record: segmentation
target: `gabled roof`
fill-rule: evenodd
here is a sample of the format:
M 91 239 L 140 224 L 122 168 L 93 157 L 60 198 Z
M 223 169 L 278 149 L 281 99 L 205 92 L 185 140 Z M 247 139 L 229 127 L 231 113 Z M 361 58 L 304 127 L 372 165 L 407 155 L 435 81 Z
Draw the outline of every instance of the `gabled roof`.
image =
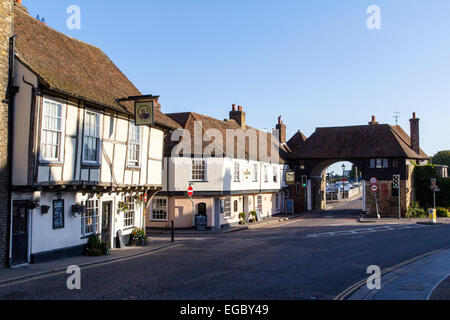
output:
M 410 138 L 402 128 L 398 126 L 393 126 L 386 124 L 377 124 L 375 125 L 341 127 L 317 128 L 314 134 L 309 137 L 302 146 L 297 147 L 289 156 L 289 158 L 296 159 L 342 159 L 365 158 L 392 157 L 414 159 L 430 159 L 421 149 L 420 155 L 413 151 Z
M 218 130 L 222 135 L 223 141 L 220 143 L 215 143 L 215 137 L 210 137 L 209 141 L 203 141 L 202 146 L 202 150 L 211 145 L 212 144 L 222 153 L 214 155 L 217 157 L 226 155 L 227 144 L 226 139 L 226 130 L 237 130 L 242 129 L 235 120 L 221 120 L 204 115 L 192 112 L 185 112 L 181 113 L 176 113 L 168 114 L 166 115 L 175 121 L 184 129 L 189 130 L 191 137 L 191 151 L 194 156 L 194 128 L 195 122 L 201 122 L 202 126 L 202 134 L 206 137 L 206 132 L 211 129 Z M 169 157 L 172 153 L 172 149 L 180 142 L 176 141 L 171 141 L 171 137 L 167 135 L 165 142 L 165 156 Z M 272 142 L 275 146 L 280 145 L 276 142 L 275 137 L 270 134 L 267 134 L 267 151 L 270 156 L 271 144 Z M 284 163 L 284 158 L 287 153 L 281 145 L 280 147 L 278 156 L 280 163 Z M 258 141 L 258 153 L 259 151 L 259 133 L 264 133 L 261 131 L 253 128 L 247 125 L 244 131 L 255 130 Z M 246 143 L 245 150 L 245 158 L 249 159 L 250 156 L 248 143 Z M 234 144 L 234 154 L 237 158 L 238 153 L 237 150 L 237 143 Z
M 115 101 L 116 99 L 142 95 L 139 91 L 108 57 L 105 53 L 98 48 L 65 35 L 51 28 L 30 16 L 24 7 L 16 3 L 14 11 L 14 31 L 17 36 L 16 45 L 16 57 L 37 75 L 41 84 L 52 90 L 87 101 L 102 107 L 106 107 L 134 115 L 134 107 L 132 103 L 123 103 L 124 108 Z M 155 110 L 155 119 L 157 124 L 174 129 L 177 124 L 158 110 Z
M 302 146 L 307 139 L 305 135 L 300 131 L 296 132 L 287 143 L 287 145 L 291 151 L 294 151 L 297 147 Z

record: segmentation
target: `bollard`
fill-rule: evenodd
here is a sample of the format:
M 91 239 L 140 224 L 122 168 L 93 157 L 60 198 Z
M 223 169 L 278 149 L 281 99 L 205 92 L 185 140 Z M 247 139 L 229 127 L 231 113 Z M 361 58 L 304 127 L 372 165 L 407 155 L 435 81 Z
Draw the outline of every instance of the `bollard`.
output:
M 435 209 L 429 209 L 429 218 L 430 222 L 435 223 L 437 223 L 437 210 Z
M 172 219 L 171 224 L 171 241 L 173 244 L 175 240 L 174 229 L 174 222 Z

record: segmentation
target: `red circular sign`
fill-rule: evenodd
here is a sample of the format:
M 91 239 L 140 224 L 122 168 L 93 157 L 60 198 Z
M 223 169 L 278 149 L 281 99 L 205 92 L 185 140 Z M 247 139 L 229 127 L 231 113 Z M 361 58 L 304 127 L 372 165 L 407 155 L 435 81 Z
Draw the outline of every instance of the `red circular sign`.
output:
M 372 185 L 371 189 L 372 189 L 373 192 L 377 192 L 378 188 L 378 186 L 376 185 Z
M 370 181 L 371 183 L 372 184 L 376 184 L 377 182 L 377 178 L 373 177 L 373 179 L 372 177 Z
M 188 196 L 191 197 L 193 196 L 194 192 L 194 190 L 192 186 L 191 185 L 188 189 Z

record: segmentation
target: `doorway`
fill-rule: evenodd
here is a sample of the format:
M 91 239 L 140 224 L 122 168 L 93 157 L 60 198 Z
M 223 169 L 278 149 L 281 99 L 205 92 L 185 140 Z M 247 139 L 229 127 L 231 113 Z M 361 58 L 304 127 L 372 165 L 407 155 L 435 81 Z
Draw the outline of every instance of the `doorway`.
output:
M 102 220 L 101 237 L 102 241 L 107 242 L 111 242 L 112 216 L 112 212 L 113 202 L 111 201 L 105 201 L 107 202 L 102 202 Z
M 28 199 L 23 201 L 13 201 L 12 231 L 12 248 L 11 253 L 12 260 L 11 262 L 12 266 L 16 266 L 29 263 L 28 254 L 28 245 L 29 241 L 28 222 L 29 218 L 28 207 Z

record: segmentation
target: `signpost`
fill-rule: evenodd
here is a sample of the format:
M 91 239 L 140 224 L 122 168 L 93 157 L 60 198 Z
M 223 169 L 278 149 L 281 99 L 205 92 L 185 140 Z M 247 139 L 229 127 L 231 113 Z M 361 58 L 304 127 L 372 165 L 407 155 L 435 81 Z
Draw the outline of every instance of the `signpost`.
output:
M 436 192 L 440 192 L 440 190 L 438 186 L 437 185 L 437 179 L 433 178 L 432 180 L 431 178 L 431 189 L 433 192 L 433 204 L 435 210 L 436 208 Z
M 194 194 L 194 190 L 192 186 L 192 184 L 190 184 L 187 193 L 189 198 L 190 198 L 192 205 L 193 221 L 193 226 L 195 227 L 196 216 L 195 211 L 195 204 L 192 198 L 192 197 Z
M 374 194 L 376 206 L 377 216 L 380 221 L 381 217 L 379 213 L 379 210 L 377 196 L 378 187 L 377 184 L 377 179 L 374 177 L 370 179 L 371 185 L 372 183 L 371 189 Z

